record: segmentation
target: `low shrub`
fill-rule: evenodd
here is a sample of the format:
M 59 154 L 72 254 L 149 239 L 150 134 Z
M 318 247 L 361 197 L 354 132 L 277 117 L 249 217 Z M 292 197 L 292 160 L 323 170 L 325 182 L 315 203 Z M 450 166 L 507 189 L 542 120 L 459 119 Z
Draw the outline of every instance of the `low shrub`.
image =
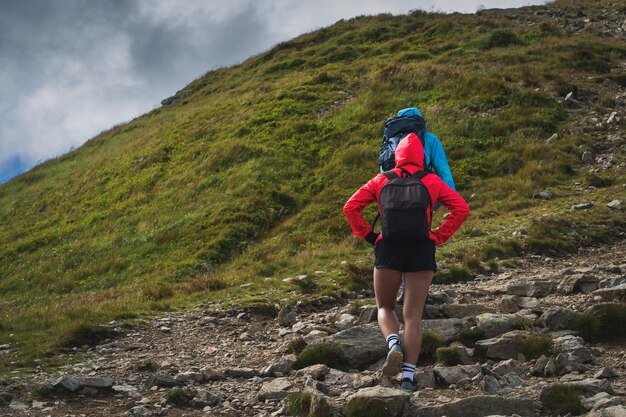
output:
M 376 401 L 369 401 L 365 403 L 358 401 L 353 401 L 348 404 L 346 417 L 387 417 L 390 415 L 386 405 L 380 400 Z
M 166 394 L 166 398 L 167 402 L 173 404 L 177 405 L 182 406 L 189 404 L 192 399 L 196 396 L 196 392 L 192 390 L 185 388 L 173 388 Z
M 578 331 L 582 338 L 591 342 L 603 341 L 618 340 L 626 338 L 626 326 L 623 325 L 626 321 L 626 305 L 622 304 L 613 303 L 611 304 L 603 304 L 597 305 L 586 311 L 577 315 L 571 324 L 572 328 Z
M 462 361 L 462 352 L 461 348 L 455 347 L 441 347 L 436 350 L 436 354 L 437 362 L 441 363 L 447 366 L 454 366 L 460 364 Z
M 205 291 L 213 291 L 227 288 L 228 286 L 227 282 L 223 279 L 209 275 L 203 275 L 195 278 L 183 286 L 183 291 L 188 294 L 200 292 Z
M 449 266 L 451 267 L 436 271 L 433 281 L 433 283 L 438 284 L 448 284 L 462 282 L 466 282 L 472 280 L 473 276 L 471 272 L 465 268 L 456 266 Z
M 430 330 L 423 331 L 422 338 L 421 355 L 431 356 L 435 354 L 438 348 L 445 346 L 445 340 L 442 336 L 435 332 Z
M 157 286 L 144 288 L 142 291 L 142 295 L 147 299 L 153 301 L 158 301 L 164 299 L 173 297 L 174 291 L 171 286 L 163 285 L 159 285 Z
M 298 356 L 294 365 L 294 369 L 300 369 L 317 364 L 324 364 L 330 367 L 344 371 L 348 369 L 347 361 L 339 345 L 331 342 L 325 342 L 306 347 Z
M 547 336 L 543 335 L 532 335 L 525 341 L 523 346 L 521 350 L 527 359 L 534 359 L 538 358 L 542 355 L 550 356 L 553 352 L 553 342 L 551 338 Z
M 303 338 L 301 337 L 296 337 L 292 339 L 288 343 L 287 347 L 289 351 L 297 355 L 298 355 L 306 348 L 307 344 Z
M 347 289 L 352 290 L 358 290 L 368 288 L 373 288 L 372 267 L 370 266 L 361 266 L 351 263 L 347 263 L 345 267 L 346 271 Z
M 287 404 L 287 408 L 289 415 L 294 416 L 308 416 L 311 403 L 311 393 L 306 391 L 301 391 L 292 393 L 288 396 L 286 400 Z
M 522 42 L 517 35 L 513 32 L 509 30 L 496 30 L 489 35 L 480 45 L 480 49 L 485 50 L 496 48 L 501 48 L 516 45 L 522 44 Z
M 298 287 L 299 291 L 304 294 L 311 294 L 317 291 L 319 287 L 316 281 L 311 276 L 307 276 L 300 279 L 295 279 L 293 282 L 294 285 Z
M 458 340 L 466 346 L 469 347 L 473 347 L 476 342 L 483 339 L 485 336 L 485 331 L 478 327 L 474 327 L 469 329 L 465 329 L 460 332 L 458 336 Z
M 551 415 L 579 415 L 585 411 L 580 398 L 584 391 L 582 388 L 570 385 L 560 384 L 556 384 L 545 388 L 541 391 L 540 400 L 544 407 L 551 412 Z

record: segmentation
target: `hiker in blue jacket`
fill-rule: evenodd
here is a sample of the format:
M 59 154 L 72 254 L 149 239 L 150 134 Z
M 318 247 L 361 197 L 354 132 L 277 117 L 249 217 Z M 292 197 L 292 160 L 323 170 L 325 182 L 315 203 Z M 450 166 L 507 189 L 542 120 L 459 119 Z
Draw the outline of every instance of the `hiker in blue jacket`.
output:
M 451 171 L 445 153 L 444 149 L 438 137 L 427 131 L 424 138 L 425 171 L 427 171 L 436 173 L 449 187 L 456 191 Z M 419 109 L 415 107 L 411 107 L 400 110 L 396 116 L 400 117 L 416 115 L 416 116 L 423 117 Z
M 453 190 L 456 191 L 450 167 L 447 160 L 444 149 L 438 137 L 431 133 L 426 131 L 424 135 L 424 170 L 434 173 L 447 185 Z M 399 110 L 396 117 L 417 116 L 423 119 L 421 112 L 416 106 Z M 398 304 L 402 304 L 404 300 L 404 280 L 402 280 L 397 299 Z M 440 205 L 437 203 L 433 209 L 433 211 L 438 209 Z M 381 166 L 381 172 L 384 170 Z

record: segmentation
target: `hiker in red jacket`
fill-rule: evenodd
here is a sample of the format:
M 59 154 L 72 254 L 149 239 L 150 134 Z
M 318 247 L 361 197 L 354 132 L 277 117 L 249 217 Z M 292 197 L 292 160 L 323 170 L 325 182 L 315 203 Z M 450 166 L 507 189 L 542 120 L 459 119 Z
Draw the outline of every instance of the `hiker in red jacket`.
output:
M 463 198 L 443 182 L 437 175 L 423 173 L 424 150 L 419 139 L 415 134 L 411 134 L 399 144 L 395 154 L 396 167 L 387 173 L 379 174 L 364 185 L 348 200 L 344 207 L 344 213 L 354 233 L 375 246 L 374 288 L 378 311 L 378 321 L 390 349 L 382 370 L 385 375 L 393 376 L 397 374 L 401 362 L 403 362 L 401 388 L 411 391 L 415 390 L 414 374 L 420 351 L 422 335 L 421 328 L 422 313 L 436 266 L 435 259 L 435 245 L 444 244 L 459 228 L 468 216 L 469 208 Z M 423 233 L 430 236 L 419 241 L 408 243 L 386 242 L 383 235 L 373 231 L 362 215 L 363 208 L 377 201 L 385 225 L 385 213 L 381 211 L 381 190 L 390 180 L 387 175 L 393 178 L 412 176 L 419 178 L 425 174 L 421 181 L 428 191 L 429 203 L 426 210 L 427 222 L 423 227 L 429 229 Z M 395 313 L 396 299 L 403 272 L 405 279 L 405 296 L 403 308 L 404 332 L 403 350 L 400 345 L 398 320 Z M 430 231 L 431 209 L 437 202 L 450 209 L 450 214 L 438 229 Z

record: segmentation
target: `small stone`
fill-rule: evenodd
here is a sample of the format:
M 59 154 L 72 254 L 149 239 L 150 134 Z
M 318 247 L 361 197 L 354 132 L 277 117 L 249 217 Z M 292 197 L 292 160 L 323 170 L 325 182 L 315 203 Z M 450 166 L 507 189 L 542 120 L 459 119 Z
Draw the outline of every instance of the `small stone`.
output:
M 427 388 L 435 388 L 435 376 L 433 370 L 426 370 L 418 372 L 414 375 L 415 382 L 418 388 L 422 389 Z
M 594 378 L 599 379 L 609 379 L 616 378 L 619 376 L 617 372 L 612 368 L 608 367 L 604 367 L 595 374 L 594 373 Z
M 143 417 L 147 417 L 152 416 L 152 413 L 147 407 L 139 405 L 141 406 L 137 406 L 130 408 L 129 412 L 131 416 Z
M 293 306 L 289 305 L 284 305 L 281 309 L 278 314 L 278 321 L 280 326 L 289 327 L 296 323 L 297 319 Z
M 555 361 L 553 358 L 550 358 L 545 366 L 543 373 L 544 376 L 549 377 L 555 377 L 557 374 L 557 369 Z
M 593 164 L 595 161 L 595 155 L 593 152 L 589 151 L 585 151 L 582 156 L 582 162 L 586 164 Z
M 231 369 L 226 369 L 224 372 L 225 376 L 229 377 L 238 378 L 252 378 L 259 375 L 258 371 L 255 370 L 250 368 L 229 368 Z
M 548 191 L 544 191 L 537 193 L 532 197 L 544 200 L 551 200 L 554 198 L 554 194 L 552 192 Z
M 531 375 L 536 376 L 540 376 L 544 375 L 544 371 L 549 361 L 549 358 L 544 355 L 541 356 L 541 357 L 537 359 L 531 370 Z
M 519 387 L 523 385 L 525 381 L 521 378 L 515 373 L 511 372 L 504 375 L 503 378 L 507 385 L 513 387 Z
M 623 210 L 624 208 L 620 200 L 614 199 L 616 200 L 613 200 L 609 203 L 607 205 L 610 209 L 615 210 Z
M 551 137 L 546 140 L 546 143 L 551 143 L 557 140 L 558 138 L 558 134 L 556 133 L 554 133 Z
M 13 401 L 9 404 L 9 408 L 13 410 L 17 410 L 22 411 L 20 410 L 25 410 L 29 409 L 29 406 L 21 402 L 17 401 Z
M 577 210 L 585 210 L 590 208 L 593 207 L 593 203 L 589 202 L 587 203 L 583 203 L 572 205 L 572 209 Z
M 494 377 L 490 375 L 485 375 L 482 380 L 480 385 L 483 390 L 484 391 L 488 393 L 496 393 L 500 391 L 501 387 L 497 379 Z

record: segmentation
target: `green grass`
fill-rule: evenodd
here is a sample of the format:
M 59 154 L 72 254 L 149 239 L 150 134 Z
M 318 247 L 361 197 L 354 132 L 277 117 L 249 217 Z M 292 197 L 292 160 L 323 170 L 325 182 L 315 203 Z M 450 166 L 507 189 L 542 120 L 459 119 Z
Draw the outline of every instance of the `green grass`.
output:
M 295 363 L 294 364 L 294 369 L 300 369 L 317 364 L 324 364 L 332 368 L 338 369 L 346 371 L 348 368 L 348 364 L 340 346 L 335 343 L 329 342 L 325 342 L 308 346 L 298 355 Z
M 437 363 L 438 362 L 446 366 L 454 366 L 462 363 L 462 352 L 461 348 L 455 347 L 441 347 L 436 350 Z
M 606 77 L 623 86 L 623 79 L 612 70 L 626 58 L 624 43 L 591 30 L 572 36 L 548 17 L 529 14 L 532 25 L 491 15 L 446 15 L 417 12 L 402 16 L 383 15 L 350 19 L 285 42 L 236 66 L 211 71 L 183 88 L 167 105 L 97 135 L 76 151 L 48 161 L 0 187 L 0 224 L 0 260 L 0 344 L 15 343 L 17 351 L 0 357 L 0 372 L 6 372 L 11 361 L 27 364 L 54 353 L 59 347 L 92 343 L 89 329 L 112 320 L 132 322 L 142 318 L 203 303 L 219 303 L 225 306 L 274 305 L 371 287 L 372 247 L 352 236 L 341 209 L 351 194 L 377 172 L 376 161 L 384 120 L 401 107 L 417 105 L 445 146 L 460 193 L 470 202 L 472 213 L 460 231 L 438 253 L 439 270 L 435 282 L 466 281 L 489 265 L 527 253 L 561 254 L 587 244 L 608 241 L 626 230 L 623 214 L 610 212 L 605 204 L 622 191 L 624 154 L 616 154 L 612 169 L 592 177 L 580 160 L 583 151 L 595 149 L 608 133 L 582 118 L 594 111 L 602 115 L 616 95 L 601 84 Z M 604 2 L 558 2 L 548 7 L 600 18 L 616 5 Z M 584 100 L 578 117 L 558 102 L 575 86 L 593 100 Z M 597 202 L 592 209 L 582 212 L 569 209 L 583 200 Z M 532 198 L 536 191 L 551 190 L 557 198 L 547 201 Z M 308 281 L 289 285 L 284 278 L 308 274 Z M 577 194 L 572 188 L 575 182 L 596 187 Z M 590 127 L 581 134 L 569 133 L 572 126 Z M 442 221 L 443 209 L 433 217 L 434 228 Z M 554 132 L 560 134 L 557 142 L 544 143 Z M 368 221 L 374 218 L 375 208 L 365 210 Z
M 571 324 L 570 327 L 579 331 L 581 337 L 590 342 L 621 340 L 626 339 L 626 331 L 624 324 L 626 321 L 626 305 L 614 303 L 615 304 L 602 304 L 596 305 L 587 311 L 578 314 Z
M 312 398 L 311 397 L 311 393 L 307 391 L 301 391 L 289 394 L 286 400 L 288 413 L 292 416 L 308 416 L 310 407 Z
M 581 415 L 585 410 L 580 398 L 584 391 L 582 388 L 570 385 L 560 384 L 556 384 L 546 388 L 543 392 L 540 399 L 545 408 L 553 415 L 566 415 L 570 413 L 573 415 Z
M 542 355 L 550 356 L 554 351 L 553 343 L 552 339 L 548 336 L 542 335 L 532 335 L 523 342 L 523 346 L 521 347 L 521 351 L 527 359 L 534 359 L 538 358 Z

